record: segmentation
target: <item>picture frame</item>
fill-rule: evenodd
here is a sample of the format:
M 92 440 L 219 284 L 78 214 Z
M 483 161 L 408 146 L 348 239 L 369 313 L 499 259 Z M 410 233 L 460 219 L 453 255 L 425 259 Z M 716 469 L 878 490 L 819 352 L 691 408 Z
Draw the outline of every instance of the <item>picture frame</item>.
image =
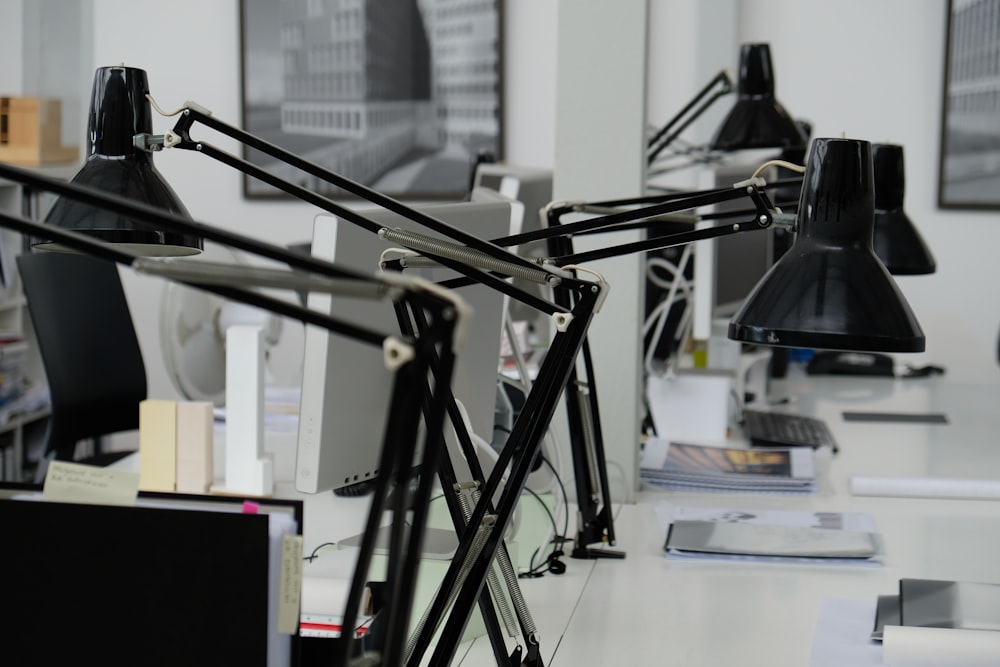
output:
M 947 6 L 945 66 L 943 84 L 938 191 L 938 207 L 948 209 L 993 210 L 1000 209 L 1000 84 L 1000 61 L 997 57 L 1000 41 L 996 30 L 981 30 L 982 26 L 1000 25 L 1000 2 L 972 2 L 968 0 L 949 0 Z
M 240 0 L 240 27 L 242 123 L 245 130 L 352 180 L 397 199 L 448 201 L 468 198 L 473 169 L 479 160 L 502 160 L 502 0 L 282 0 Z M 284 165 L 246 146 L 242 157 L 254 164 L 330 198 L 352 198 L 349 193 Z M 287 197 L 280 190 L 246 176 L 243 191 L 248 200 Z

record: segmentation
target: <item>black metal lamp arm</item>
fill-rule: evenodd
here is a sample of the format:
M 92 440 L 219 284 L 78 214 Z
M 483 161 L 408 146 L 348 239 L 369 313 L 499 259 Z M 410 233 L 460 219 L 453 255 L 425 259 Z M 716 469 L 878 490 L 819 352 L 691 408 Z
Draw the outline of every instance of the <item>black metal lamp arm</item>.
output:
M 718 98 L 730 93 L 734 89 L 727 71 L 723 70 L 718 73 L 685 106 L 650 138 L 647 145 L 647 163 L 652 164 L 662 151 L 674 141 L 686 128 L 706 111 Z M 718 90 L 713 91 L 718 86 Z
M 498 273 L 510 275 L 518 271 L 541 272 L 539 266 L 491 242 L 467 233 L 425 213 L 287 151 L 252 134 L 221 121 L 196 105 L 189 104 L 180 113 L 173 131 L 162 137 L 138 135 L 135 144 L 153 150 L 168 146 L 199 152 L 239 171 L 374 233 L 380 233 L 384 228 L 355 210 L 306 188 L 272 174 L 249 162 L 205 142 L 192 139 L 189 132 L 196 122 L 270 156 L 283 163 L 335 186 L 449 239 L 463 248 L 472 248 L 495 261 Z M 419 252 L 433 257 L 443 265 L 471 278 L 475 282 L 487 285 L 519 301 L 550 315 L 566 312 L 557 305 L 518 288 L 499 276 L 443 253 L 445 249 L 439 246 L 435 249 L 425 247 Z M 561 286 L 572 289 L 588 289 L 587 283 L 576 283 L 570 275 L 548 276 L 551 281 L 568 283 Z M 406 238 L 392 241 L 405 245 Z

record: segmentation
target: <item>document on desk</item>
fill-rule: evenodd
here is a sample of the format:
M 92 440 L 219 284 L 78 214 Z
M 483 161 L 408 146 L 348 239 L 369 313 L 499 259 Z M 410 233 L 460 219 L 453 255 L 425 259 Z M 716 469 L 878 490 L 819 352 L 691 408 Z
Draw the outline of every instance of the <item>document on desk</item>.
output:
M 815 489 L 815 452 L 807 448 L 784 448 L 760 449 L 715 447 L 672 442 L 654 438 L 644 442 L 640 463 L 640 480 L 650 487 L 677 490 L 764 493 L 812 493 Z
M 857 565 L 880 566 L 883 553 L 882 541 L 875 529 L 875 520 L 870 514 L 857 512 L 817 512 L 786 510 L 758 510 L 742 508 L 675 507 L 672 512 L 673 519 L 669 527 L 664 547 L 665 555 L 671 559 L 702 560 L 734 560 L 835 565 Z

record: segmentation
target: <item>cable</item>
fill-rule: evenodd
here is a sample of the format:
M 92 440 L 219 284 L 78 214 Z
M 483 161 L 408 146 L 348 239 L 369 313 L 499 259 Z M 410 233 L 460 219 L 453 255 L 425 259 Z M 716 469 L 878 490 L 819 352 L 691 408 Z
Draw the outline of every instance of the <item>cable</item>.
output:
M 559 549 L 565 536 L 559 536 L 555 518 L 552 512 L 540 496 L 531 489 L 525 488 L 525 490 L 533 496 L 543 508 L 550 520 L 551 527 L 553 531 L 552 545 L 552 550 L 544 561 L 537 566 L 534 565 L 535 558 L 541 547 L 535 549 L 529 562 L 529 570 L 519 574 L 519 578 L 535 578 L 541 576 L 552 569 L 552 561 L 564 553 Z
M 766 161 L 757 168 L 751 177 L 751 179 L 756 178 L 765 170 L 769 167 L 774 166 L 784 168 L 797 173 L 805 173 L 805 167 L 800 165 L 783 160 L 779 160 L 775 159 Z
M 303 560 L 311 563 L 313 561 L 319 556 L 318 552 L 322 549 L 326 547 L 335 547 L 337 543 L 333 542 L 326 542 L 321 544 L 314 548 L 310 555 L 303 557 Z
M 668 289 L 667 295 L 663 298 L 644 323 L 642 333 L 645 338 L 651 324 L 655 321 L 655 330 L 646 346 L 644 358 L 644 367 L 648 375 L 658 374 L 653 366 L 654 357 L 673 307 L 678 301 L 678 291 L 682 289 L 686 305 L 685 311 L 690 309 L 691 299 L 691 291 L 690 284 L 684 276 L 684 272 L 693 253 L 693 244 L 688 244 L 684 249 L 676 265 L 663 258 L 653 257 L 647 260 L 647 279 L 657 286 Z M 664 270 L 672 275 L 672 280 L 668 283 L 655 274 L 655 268 Z M 673 333 L 675 342 L 679 339 L 677 334 L 683 334 L 683 329 L 679 327 Z M 686 311 L 681 317 L 681 324 L 686 320 Z

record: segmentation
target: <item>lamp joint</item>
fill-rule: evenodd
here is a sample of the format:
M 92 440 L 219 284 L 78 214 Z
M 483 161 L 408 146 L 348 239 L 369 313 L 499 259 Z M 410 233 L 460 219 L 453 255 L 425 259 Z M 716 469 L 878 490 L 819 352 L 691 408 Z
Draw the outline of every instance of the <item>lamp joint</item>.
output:
M 796 230 L 797 222 L 796 214 L 784 213 L 777 213 L 772 215 L 773 226 L 778 229 L 783 229 L 787 231 L 793 232 Z
M 147 133 L 140 133 L 133 136 L 133 146 L 139 150 L 150 153 L 159 151 L 165 148 L 170 148 L 181 143 L 182 139 L 178 134 L 172 131 L 168 131 L 162 135 L 155 135 Z

